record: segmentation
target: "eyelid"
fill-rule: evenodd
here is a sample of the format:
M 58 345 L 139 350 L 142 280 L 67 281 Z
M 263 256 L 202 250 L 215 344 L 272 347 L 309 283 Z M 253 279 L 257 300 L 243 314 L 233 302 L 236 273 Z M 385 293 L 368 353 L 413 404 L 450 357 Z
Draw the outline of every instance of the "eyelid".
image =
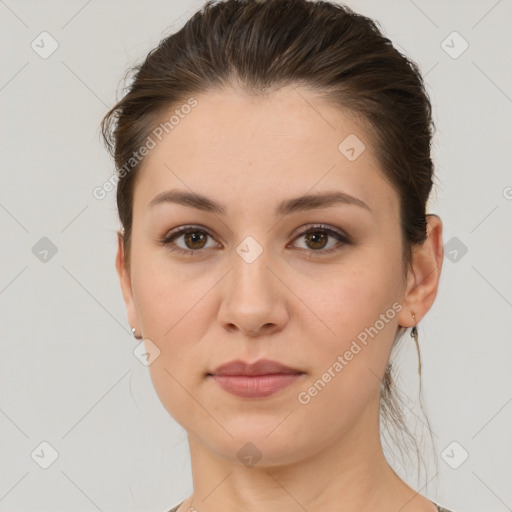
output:
M 339 228 L 327 224 L 321 223 L 308 223 L 302 226 L 301 226 L 294 231 L 291 236 L 297 237 L 308 233 L 308 232 L 317 230 L 320 231 L 325 231 L 329 233 L 336 234 L 344 239 L 348 242 L 352 240 L 349 235 Z M 304 229 L 306 225 L 307 229 Z

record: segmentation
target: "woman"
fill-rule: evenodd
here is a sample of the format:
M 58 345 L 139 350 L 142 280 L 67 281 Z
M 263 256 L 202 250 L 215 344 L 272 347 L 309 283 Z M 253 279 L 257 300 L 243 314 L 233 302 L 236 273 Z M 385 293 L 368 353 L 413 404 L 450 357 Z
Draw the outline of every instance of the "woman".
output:
M 152 381 L 164 408 L 188 432 L 194 492 L 172 512 L 329 510 L 427 512 L 443 509 L 405 484 L 391 468 L 382 450 L 379 416 L 395 407 L 390 351 L 408 328 L 417 344 L 417 325 L 432 306 L 437 293 L 443 258 L 441 218 L 425 212 L 433 181 L 431 106 L 417 66 L 397 51 L 372 21 L 338 4 L 303 0 L 229 1 L 206 4 L 179 32 L 164 39 L 138 69 L 127 94 L 103 119 L 103 133 L 118 170 L 117 201 L 121 223 L 116 263 L 132 333 L 143 341 Z

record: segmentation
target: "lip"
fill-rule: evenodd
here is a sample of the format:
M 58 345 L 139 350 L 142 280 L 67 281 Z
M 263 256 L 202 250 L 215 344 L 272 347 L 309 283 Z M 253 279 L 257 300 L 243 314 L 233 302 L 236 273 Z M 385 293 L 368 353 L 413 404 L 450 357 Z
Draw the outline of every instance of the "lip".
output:
M 258 376 L 274 374 L 298 374 L 303 373 L 301 370 L 287 366 L 279 362 L 267 359 L 262 359 L 252 363 L 248 363 L 242 360 L 234 360 L 226 363 L 216 368 L 212 373 L 214 375 L 231 375 Z
M 213 372 L 207 375 L 214 379 L 225 391 L 241 397 L 250 398 L 263 398 L 271 395 L 289 386 L 304 374 L 304 372 L 275 361 L 264 359 L 251 363 L 247 363 L 241 360 L 237 360 L 226 363 L 220 366 Z

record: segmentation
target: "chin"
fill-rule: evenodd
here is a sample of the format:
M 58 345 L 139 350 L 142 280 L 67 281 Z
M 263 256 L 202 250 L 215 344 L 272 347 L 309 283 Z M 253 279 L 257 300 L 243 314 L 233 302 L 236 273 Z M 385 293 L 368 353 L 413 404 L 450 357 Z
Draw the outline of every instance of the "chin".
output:
M 194 433 L 196 437 L 211 450 L 235 465 L 264 468 L 274 468 L 296 463 L 322 450 L 322 446 L 319 445 L 319 436 L 311 436 L 311 438 L 304 438 L 304 434 L 311 435 L 304 431 L 303 425 L 295 425 L 290 417 L 283 422 L 289 411 L 274 418 L 269 416 L 258 421 L 254 418 L 249 419 L 241 417 L 222 424 L 232 437 L 219 427 L 213 436 L 211 425 L 204 431 Z

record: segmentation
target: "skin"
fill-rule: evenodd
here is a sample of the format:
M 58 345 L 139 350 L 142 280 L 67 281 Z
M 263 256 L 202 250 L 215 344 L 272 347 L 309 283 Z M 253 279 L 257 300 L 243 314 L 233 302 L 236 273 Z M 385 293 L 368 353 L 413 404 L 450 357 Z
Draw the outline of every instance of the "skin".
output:
M 390 512 L 435 511 L 434 505 L 398 479 L 384 458 L 379 435 L 379 396 L 380 384 L 398 328 L 416 326 L 430 309 L 437 293 L 443 258 L 442 221 L 435 215 L 428 216 L 428 239 L 414 248 L 413 264 L 404 278 L 398 194 L 382 174 L 365 127 L 343 111 L 317 98 L 312 91 L 287 86 L 262 98 L 239 90 L 212 91 L 195 97 L 199 104 L 148 155 L 135 185 L 130 268 L 126 267 L 122 234 L 118 235 L 117 267 L 130 325 L 161 352 L 149 368 L 156 392 L 167 411 L 189 434 L 194 492 L 179 508 L 179 512 L 194 508 L 200 512 L 244 510 L 248 512 L 349 510 Z M 305 372 L 290 386 L 264 399 L 240 398 L 225 391 L 205 373 L 234 358 L 252 362 L 262 358 L 275 360 Z M 306 406 L 298 402 L 297 394 L 309 388 L 350 346 L 357 335 L 373 324 L 396 302 L 403 307 Z M 371 211 L 349 203 L 277 216 L 273 209 L 283 200 L 305 194 L 341 190 L 364 201 Z M 226 205 L 226 216 L 168 202 L 147 208 L 157 194 L 176 188 L 199 193 Z M 194 242 L 183 235 L 174 241 L 175 246 L 203 252 L 198 256 L 179 254 L 158 243 L 171 229 L 191 224 L 206 230 L 212 235 Z M 353 241 L 326 255 L 320 253 L 339 242 L 332 234 L 323 244 L 299 235 L 319 222 L 346 232 Z M 337 148 L 349 134 L 356 134 L 367 147 L 355 161 L 349 161 Z M 252 236 L 262 248 L 262 254 L 250 264 L 235 251 L 245 237 Z M 245 465 L 236 454 L 249 441 L 262 457 L 252 468 Z

